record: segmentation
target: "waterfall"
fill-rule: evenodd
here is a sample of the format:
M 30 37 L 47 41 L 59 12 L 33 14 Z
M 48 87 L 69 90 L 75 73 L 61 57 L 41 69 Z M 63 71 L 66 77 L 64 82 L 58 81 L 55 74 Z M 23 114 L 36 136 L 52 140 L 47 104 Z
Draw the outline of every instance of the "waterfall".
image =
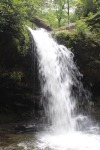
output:
M 47 31 L 43 29 L 33 30 L 30 27 L 29 30 L 30 30 L 36 45 L 36 48 L 39 66 L 39 71 L 41 83 L 41 89 L 43 96 L 43 104 L 45 112 L 45 114 L 47 118 L 51 128 L 55 133 L 68 132 L 76 130 L 77 126 L 76 112 L 78 97 L 82 98 L 81 95 L 86 92 L 85 91 L 81 82 L 81 81 L 78 79 L 82 77 L 73 61 L 73 53 L 63 45 L 59 45 L 50 35 Z M 73 94 L 73 87 L 79 89 L 75 91 L 78 93 L 74 95 Z
M 86 103 L 89 99 L 89 95 L 87 91 L 83 88 L 83 84 L 81 82 L 81 76 L 82 76 L 79 72 L 73 60 L 74 55 L 71 51 L 64 46 L 60 45 L 53 39 L 49 33 L 43 29 L 33 30 L 32 29 L 28 27 L 32 35 L 35 42 L 36 52 L 35 56 L 37 55 L 38 64 L 38 68 L 40 77 L 41 86 L 42 100 L 45 112 L 45 115 L 48 121 L 48 128 L 47 128 L 41 132 L 36 133 L 36 140 L 33 139 L 32 141 L 27 144 L 27 142 L 24 142 L 24 145 L 25 149 L 29 149 L 30 144 L 33 149 L 40 150 L 48 150 L 46 149 L 55 150 L 100 150 L 100 129 L 98 125 L 95 125 L 91 122 L 90 122 L 88 117 L 83 112 L 81 105 Z M 80 113 L 80 108 L 81 110 L 82 113 Z M 19 145 L 23 145 L 23 143 Z M 34 144 L 35 148 L 33 148 Z

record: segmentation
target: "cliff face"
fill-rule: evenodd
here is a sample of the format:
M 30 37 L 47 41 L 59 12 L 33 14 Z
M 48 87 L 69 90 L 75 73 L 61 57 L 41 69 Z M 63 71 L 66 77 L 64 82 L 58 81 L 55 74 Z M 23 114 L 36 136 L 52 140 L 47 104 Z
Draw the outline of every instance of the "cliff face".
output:
M 89 86 L 93 94 L 93 95 L 100 96 L 100 63 L 100 40 L 99 35 L 94 34 L 90 33 L 89 34 L 85 33 L 80 34 L 74 31 L 70 32 L 63 31 L 63 32 L 54 33 L 56 38 L 59 43 L 64 45 L 68 48 L 70 48 L 73 52 L 75 56 L 75 60 L 78 66 L 80 71 L 83 75 L 83 79 L 85 84 Z
M 75 60 L 77 64 L 79 67 L 80 71 L 83 75 L 83 79 L 85 84 L 89 86 L 91 90 L 94 97 L 96 97 L 97 101 L 99 100 L 100 94 L 100 56 L 100 11 L 97 11 L 99 12 L 89 18 L 87 18 L 83 20 L 79 20 L 76 24 L 73 30 L 69 30 L 61 31 L 57 32 L 54 34 L 57 40 L 60 44 L 64 44 L 64 45 L 72 50 L 75 55 Z
M 39 99 L 33 95 L 37 92 L 38 92 L 37 81 L 38 80 L 35 71 L 36 73 L 36 69 L 33 68 L 33 64 L 34 60 L 33 59 L 31 47 L 29 42 L 27 43 L 25 43 L 25 37 L 21 31 L 19 29 L 17 32 L 15 27 L 13 32 L 10 28 L 9 30 L 9 26 L 6 26 L 6 30 L 2 29 L 1 31 L 0 29 L 0 123 L 1 123 L 4 116 L 2 118 L 2 114 L 5 114 L 3 115 L 7 116 L 4 121 L 4 122 L 8 120 L 8 121 L 15 118 L 14 122 L 15 121 L 20 120 L 20 119 L 28 117 L 33 113 L 33 110 L 38 109 L 37 103 L 39 103 L 38 100 Z M 9 117 L 8 119 L 8 114 L 10 114 Z M 15 117 L 18 116 L 18 118 Z

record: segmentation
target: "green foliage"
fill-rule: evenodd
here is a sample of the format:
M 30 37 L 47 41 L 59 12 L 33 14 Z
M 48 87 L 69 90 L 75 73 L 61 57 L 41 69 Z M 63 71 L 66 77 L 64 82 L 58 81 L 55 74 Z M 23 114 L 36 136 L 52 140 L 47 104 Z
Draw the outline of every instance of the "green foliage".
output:
M 21 26 L 26 24 L 30 26 L 35 26 L 30 23 L 29 24 L 29 20 L 32 16 L 36 16 L 36 15 L 42 19 L 42 18 L 47 20 L 54 28 L 58 26 L 62 26 L 66 24 L 70 21 L 71 22 L 76 21 L 78 17 L 80 18 L 86 16 L 91 13 L 96 13 L 100 8 L 100 2 L 95 0 L 73 0 L 34 0 L 28 0 L 28 2 L 25 0 L 8 0 L 10 1 L 5 0 L 1 0 L 0 3 L 0 26 L 2 26 L 0 29 L 1 31 L 3 27 L 3 26 L 8 24 L 8 20 L 10 19 L 12 23 L 12 21 L 14 18 L 15 25 L 17 21 L 20 26 Z M 76 11 L 76 16 L 74 13 L 74 8 Z M 22 32 L 25 34 L 26 34 L 26 32 Z M 12 16 L 13 19 L 11 19 Z M 16 25 L 15 26 L 16 29 Z
M 70 11 L 75 5 L 76 3 L 76 1 L 70 0 L 71 1 L 67 0 L 54 0 L 52 5 L 53 7 L 54 12 L 55 10 L 55 19 L 57 19 L 58 25 L 58 27 L 65 25 L 63 24 L 68 24 L 70 21 L 70 15 L 74 13 Z
M 7 2 L 3 1 L 5 2 L 0 1 L 0 31 L 3 32 L 4 28 L 6 30 L 9 26 L 9 31 L 10 29 L 12 34 L 13 30 L 17 30 L 15 31 L 17 32 L 19 28 L 18 29 L 18 25 L 16 28 L 16 24 L 18 21 L 20 25 L 20 16 L 18 10 L 17 12 L 17 8 L 14 7 L 12 1 Z
M 76 4 L 77 8 L 76 6 L 76 11 L 75 11 L 77 16 L 80 18 L 83 17 L 87 17 L 89 13 L 94 13 L 92 14 L 96 13 L 97 13 L 97 12 L 100 8 L 100 1 L 96 0 L 77 0 L 77 6 Z
M 91 27 L 87 27 L 89 26 L 83 21 L 80 20 L 76 21 L 76 31 L 79 35 L 90 34 L 90 31 Z
M 21 80 L 23 77 L 23 73 L 20 71 L 13 71 L 11 74 L 11 78 L 17 81 L 21 81 Z
M 32 24 L 28 22 L 24 19 L 27 18 L 26 10 L 29 8 L 25 6 L 25 1 L 17 0 L 8 0 L 10 1 L 5 0 L 1 0 L 0 3 L 0 68 L 2 68 L 1 71 L 4 68 L 8 70 L 11 70 L 15 68 L 15 66 L 18 67 L 21 62 L 22 56 L 26 55 L 28 51 L 29 47 L 29 37 L 27 29 L 25 25 L 25 22 L 29 25 Z M 23 8 L 22 5 L 22 1 L 23 3 Z

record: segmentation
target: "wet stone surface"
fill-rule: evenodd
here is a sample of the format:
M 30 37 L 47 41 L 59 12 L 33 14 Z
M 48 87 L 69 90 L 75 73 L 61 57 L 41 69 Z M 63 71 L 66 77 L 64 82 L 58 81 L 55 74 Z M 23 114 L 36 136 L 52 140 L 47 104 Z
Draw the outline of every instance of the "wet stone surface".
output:
M 27 150 L 25 149 L 29 150 L 27 149 L 31 150 L 31 149 L 33 150 L 34 148 L 34 144 L 35 138 L 34 136 L 36 132 L 30 132 L 26 131 L 28 132 L 17 132 L 13 133 L 15 132 L 11 133 L 10 132 L 6 133 L 1 133 L 0 136 L 0 150 Z
M 25 149 L 30 150 L 34 150 L 36 149 L 34 144 L 35 138 L 35 136 L 34 136 L 36 133 L 37 132 L 40 130 L 41 130 L 42 127 L 37 125 L 36 123 L 19 123 L 15 124 L 12 124 L 0 125 L 0 150 L 27 150 Z

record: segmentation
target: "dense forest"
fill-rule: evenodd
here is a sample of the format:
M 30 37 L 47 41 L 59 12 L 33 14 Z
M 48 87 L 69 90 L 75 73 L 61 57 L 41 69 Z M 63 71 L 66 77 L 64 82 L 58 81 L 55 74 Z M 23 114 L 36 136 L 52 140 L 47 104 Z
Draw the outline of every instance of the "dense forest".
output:
M 91 101 L 96 104 L 100 105 L 100 1 L 98 0 L 27 0 L 0 0 L 0 119 L 0 123 L 7 122 L 24 119 L 31 117 L 36 116 L 41 109 L 40 103 L 40 99 L 41 95 L 40 90 L 38 78 L 37 63 L 34 67 L 34 58 L 32 49 L 31 36 L 27 28 L 27 25 L 34 29 L 38 27 L 48 27 L 51 33 L 58 42 L 58 43 L 62 44 L 71 49 L 75 55 L 75 61 L 78 66 L 80 71 L 83 75 L 83 82 L 86 87 L 91 91 L 92 95 Z

